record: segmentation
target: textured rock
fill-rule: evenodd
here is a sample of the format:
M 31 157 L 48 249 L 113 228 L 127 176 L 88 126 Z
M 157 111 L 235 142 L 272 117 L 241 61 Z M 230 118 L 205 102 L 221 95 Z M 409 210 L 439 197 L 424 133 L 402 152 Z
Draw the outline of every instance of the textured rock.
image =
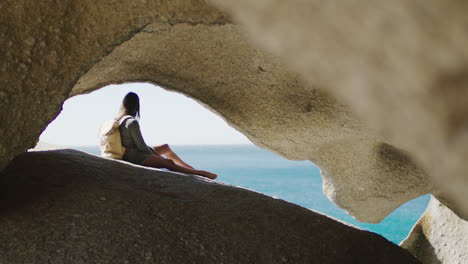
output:
M 39 141 L 34 148 L 27 150 L 30 151 L 39 151 L 56 150 L 63 149 L 67 149 L 70 147 L 67 147 L 51 144 L 45 142 Z
M 8 15 L 0 19 L 12 25 L 22 25 L 21 30 L 5 31 L 5 39 L 24 38 L 27 45 L 37 45 L 23 83 L 15 72 L 3 71 L 5 85 L 0 85 L 9 101 L 1 105 L 2 120 L 7 120 L 1 128 L 0 149 L 0 163 L 4 164 L 15 155 L 33 146 L 41 131 L 58 113 L 64 98 L 97 89 L 107 84 L 134 81 L 149 81 L 190 96 L 219 114 L 258 145 L 267 148 L 291 159 L 311 160 L 322 168 L 325 183 L 324 190 L 333 201 L 361 221 L 377 222 L 405 202 L 432 190 L 423 172 L 412 163 L 405 153 L 389 146 L 373 132 L 363 127 L 346 106 L 338 103 L 327 94 L 304 82 L 273 57 L 252 47 L 238 26 L 230 24 L 227 16 L 199 1 L 153 1 L 146 3 L 111 3 L 106 1 L 92 4 L 71 2 L 52 8 L 55 3 L 44 1 L 37 9 L 28 7 L 32 2 L 15 3 L 20 9 L 12 11 L 7 4 L 0 7 Z M 48 14 L 53 10 L 59 13 L 66 8 L 69 19 Z M 48 51 L 60 60 L 52 64 Z M 6 65 L 18 58 L 12 55 L 7 57 Z M 14 52 L 20 45 L 4 49 L 9 53 Z M 17 20 L 24 16 L 30 17 L 31 21 Z M 40 36 L 36 36 L 43 28 L 47 29 Z
M 388 143 L 411 153 L 415 158 L 430 174 L 445 195 L 444 203 L 468 220 L 468 204 L 465 197 L 468 192 L 468 93 L 468 35 L 466 31 L 468 24 L 468 3 L 462 0 L 454 1 L 433 0 L 425 1 L 410 1 L 406 0 L 384 1 L 359 0 L 355 1 L 283 1 L 277 0 L 247 1 L 211 0 L 226 9 L 250 34 L 251 38 L 268 50 L 281 58 L 317 87 L 330 92 L 342 99 Z
M 214 263 L 420 263 L 407 252 L 376 234 L 351 227 L 309 210 L 292 204 L 247 190 L 196 177 L 144 168 L 112 160 L 103 159 L 74 150 L 53 151 L 25 153 L 16 158 L 1 175 L 0 224 L 1 234 L 0 263 Z
M 0 128 L 0 168 L 3 168 L 12 157 L 34 146 L 40 133 L 46 126 L 61 111 L 61 106 L 79 77 L 117 45 L 126 40 L 150 23 L 157 21 L 166 23 L 221 24 L 229 21 L 226 15 L 209 6 L 202 0 L 191 0 L 113 1 L 109 0 L 97 1 L 82 0 L 78 1 L 71 0 L 61 1 L 46 0 L 37 2 L 27 1 L 5 0 L 0 3 L 0 98 L 0 120 L 2 124 Z
M 406 240 L 402 242 L 401 246 L 407 249 L 424 263 L 431 264 L 441 264 L 464 263 L 468 263 L 468 222 L 461 219 L 445 206 L 436 199 L 432 198 L 428 208 L 419 221 L 415 226 Z
M 62 102 L 70 96 L 95 90 L 106 84 L 136 81 L 148 81 L 190 96 L 219 114 L 258 145 L 292 159 L 308 159 L 320 166 L 324 180 L 324 191 L 333 201 L 361 221 L 377 222 L 399 205 L 429 191 L 461 217 L 468 219 L 468 205 L 465 200 L 468 186 L 467 93 L 468 37 L 466 33 L 468 4 L 461 0 L 451 1 L 434 0 L 420 1 L 397 0 L 384 2 L 359 0 L 345 3 L 336 1 L 236 1 L 212 0 L 233 14 L 243 27 L 232 24 L 229 17 L 201 0 L 151 1 L 17 1 L 7 0 L 0 3 L 0 128 L 0 170 L 16 155 L 33 146 L 44 128 L 60 111 Z M 243 32 L 245 28 L 256 43 L 262 45 L 272 54 L 253 48 Z M 279 61 L 276 55 L 303 76 L 298 76 Z M 438 244 L 436 236 L 430 243 Z M 432 178 L 426 178 L 425 169 Z

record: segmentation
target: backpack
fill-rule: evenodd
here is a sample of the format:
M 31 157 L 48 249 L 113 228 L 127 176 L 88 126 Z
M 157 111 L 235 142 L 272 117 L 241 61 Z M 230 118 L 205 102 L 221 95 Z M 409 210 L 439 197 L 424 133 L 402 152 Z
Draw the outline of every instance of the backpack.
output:
M 99 135 L 100 143 L 101 157 L 108 158 L 118 159 L 122 159 L 125 152 L 125 146 L 124 148 L 121 141 L 121 137 L 119 129 L 120 124 L 128 118 L 132 116 L 126 115 L 118 119 L 108 120 L 101 125 L 98 135 Z

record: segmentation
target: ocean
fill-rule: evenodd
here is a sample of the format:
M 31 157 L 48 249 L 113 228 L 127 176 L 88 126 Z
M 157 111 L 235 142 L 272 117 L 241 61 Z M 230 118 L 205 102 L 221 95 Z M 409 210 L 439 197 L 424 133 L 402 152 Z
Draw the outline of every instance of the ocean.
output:
M 378 224 L 361 223 L 355 220 L 343 210 L 334 205 L 322 192 L 322 181 L 319 168 L 309 161 L 291 161 L 253 145 L 195 145 L 185 146 L 171 145 L 172 149 L 186 162 L 196 168 L 211 171 L 218 174 L 218 181 L 242 187 L 293 203 L 333 217 L 363 229 L 378 233 L 394 243 L 399 244 L 406 236 L 425 210 L 431 196 L 425 195 L 408 202 L 393 212 Z M 73 147 L 76 149 L 99 155 L 99 150 L 97 146 L 88 147 Z

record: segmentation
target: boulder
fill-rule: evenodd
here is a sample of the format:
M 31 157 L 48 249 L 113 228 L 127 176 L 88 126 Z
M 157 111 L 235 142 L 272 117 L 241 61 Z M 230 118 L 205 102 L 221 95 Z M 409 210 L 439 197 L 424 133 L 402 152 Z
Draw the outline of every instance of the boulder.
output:
M 48 0 L 37 2 L 6 0 L 0 3 L 0 82 L 0 119 L 2 123 L 0 129 L 0 170 L 16 155 L 34 146 L 38 140 L 40 134 L 53 119 L 60 113 L 62 104 L 68 97 L 77 80 L 102 58 L 120 44 L 151 23 L 156 22 L 171 24 L 181 23 L 198 24 L 223 24 L 231 21 L 227 15 L 202 0 L 162 0 L 116 1 L 108 0 L 98 1 L 82 0 L 58 1 Z
M 4 167 L 14 156 L 34 146 L 40 134 L 60 112 L 63 101 L 71 96 L 90 92 L 111 83 L 134 82 L 150 82 L 190 96 L 221 116 L 231 125 L 249 137 L 255 144 L 291 159 L 310 160 L 321 167 L 325 184 L 323 189 L 329 198 L 360 221 L 378 222 L 403 203 L 431 191 L 432 185 L 423 170 L 414 163 L 406 151 L 389 145 L 385 139 L 362 124 L 345 104 L 340 103 L 319 86 L 304 81 L 274 56 L 254 47 L 240 27 L 232 23 L 228 15 L 202 1 L 158 1 L 117 2 L 107 1 L 92 2 L 74 1 L 58 4 L 54 1 L 28 2 L 8 2 L 0 5 L 0 48 L 6 52 L 5 59 L 0 62 L 2 68 L 0 82 L 0 116 L 3 121 L 0 131 L 0 169 Z
M 418 1 L 401 0 L 389 1 L 280 1 L 211 0 L 219 9 L 202 0 L 80 1 L 20 1 L 6 0 L 0 3 L 0 121 L 0 171 L 15 157 L 35 145 L 41 132 L 60 113 L 63 102 L 69 97 L 93 91 L 107 84 L 127 82 L 150 82 L 190 96 L 221 116 L 231 125 L 246 135 L 256 144 L 291 159 L 310 160 L 321 167 L 325 194 L 360 221 L 377 222 L 406 201 L 429 192 L 462 219 L 468 220 L 468 205 L 465 198 L 468 191 L 468 95 L 468 64 L 467 3 L 461 0 L 447 1 L 438 0 Z M 64 171 L 50 166 L 49 173 L 55 175 Z M 44 238 L 50 231 L 43 229 L 44 234 L 29 234 Z M 434 236 L 430 243 L 438 244 L 439 236 Z M 22 170 L 31 169 L 24 162 Z
M 199 177 L 146 168 L 119 161 L 105 159 L 74 150 L 57 150 L 24 153 L 20 155 L 2 172 L 0 188 L 1 231 L 0 262 L 7 263 L 247 263 L 420 263 L 405 250 L 376 234 L 358 229 L 304 208 L 248 190 Z
M 441 0 L 415 1 L 408 0 L 378 1 L 361 0 L 344 2 L 339 0 L 325 1 L 314 0 L 308 1 L 298 0 L 288 1 L 274 0 L 250 1 L 210 0 L 215 4 L 225 9 L 249 34 L 252 41 L 278 57 L 314 86 L 333 95 L 351 108 L 358 117 L 390 145 L 409 152 L 416 163 L 427 172 L 435 183 L 438 193 L 444 193 L 439 199 L 461 217 L 468 221 L 468 204 L 465 197 L 468 192 L 468 74 L 468 35 L 466 31 L 468 24 L 468 3 L 462 0 L 448 1 Z
M 413 228 L 409 235 L 401 244 L 402 247 L 408 249 L 410 252 L 424 263 L 431 264 L 441 264 L 464 263 L 468 263 L 468 221 L 461 219 L 449 209 L 440 202 L 436 198 L 432 198 L 426 211 L 418 222 Z

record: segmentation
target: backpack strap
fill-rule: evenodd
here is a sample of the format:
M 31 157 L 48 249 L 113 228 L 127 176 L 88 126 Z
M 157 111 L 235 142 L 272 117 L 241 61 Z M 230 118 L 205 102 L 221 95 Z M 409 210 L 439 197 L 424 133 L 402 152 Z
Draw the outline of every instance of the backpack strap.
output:
M 125 115 L 123 116 L 119 119 L 116 119 L 116 122 L 117 120 L 120 126 L 125 120 L 127 120 L 128 118 L 132 118 L 133 117 L 129 115 Z

